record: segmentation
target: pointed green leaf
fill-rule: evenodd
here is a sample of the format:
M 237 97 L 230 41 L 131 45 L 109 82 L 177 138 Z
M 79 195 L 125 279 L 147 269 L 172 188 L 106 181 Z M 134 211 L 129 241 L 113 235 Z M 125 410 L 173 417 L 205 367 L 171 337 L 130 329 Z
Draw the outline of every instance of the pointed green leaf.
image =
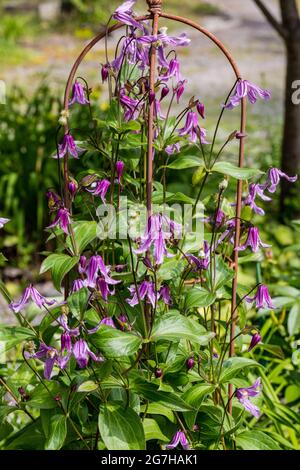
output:
M 100 434 L 108 450 L 145 450 L 146 446 L 145 441 L 145 436 L 143 427 L 140 417 L 130 408 L 124 408 L 119 404 L 108 403 L 100 406 L 100 410 L 98 422 Z

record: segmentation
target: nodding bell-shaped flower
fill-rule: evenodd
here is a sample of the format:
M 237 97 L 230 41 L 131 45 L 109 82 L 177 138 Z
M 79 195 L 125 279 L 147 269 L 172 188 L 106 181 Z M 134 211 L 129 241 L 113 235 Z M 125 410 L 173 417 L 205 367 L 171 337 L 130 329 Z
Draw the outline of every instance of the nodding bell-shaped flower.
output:
M 268 176 L 266 184 L 264 186 L 265 190 L 267 187 L 267 189 L 270 193 L 274 193 L 276 190 L 281 178 L 283 178 L 292 183 L 296 182 L 297 180 L 297 176 L 289 176 L 283 172 L 279 169 L 275 168 L 271 168 L 268 172 Z
M 246 301 L 250 303 L 255 302 L 258 309 L 263 308 L 275 309 L 276 308 L 273 304 L 267 286 L 261 283 L 258 287 L 256 294 L 252 297 L 246 296 Z
M 172 303 L 170 291 L 169 287 L 166 285 L 162 285 L 159 291 L 159 296 L 163 301 L 166 305 L 171 305 Z
M 243 203 L 245 206 L 249 206 L 255 213 L 261 215 L 265 215 L 265 213 L 263 209 L 257 206 L 256 202 L 255 202 L 257 195 L 261 200 L 266 201 L 271 201 L 271 198 L 265 195 L 264 192 L 265 186 L 253 183 L 252 182 L 249 186 L 249 192 Z
M 120 160 L 116 162 L 116 167 L 117 181 L 120 185 L 121 182 L 121 179 L 124 171 L 125 165 L 123 161 Z
M 0 218 L 0 229 L 2 229 L 6 223 L 7 224 L 10 220 L 11 219 L 4 218 Z
M 250 103 L 253 104 L 260 98 L 264 100 L 270 100 L 271 96 L 270 92 L 259 87 L 251 83 L 247 80 L 240 80 L 236 86 L 234 95 L 231 98 L 229 102 L 225 107 L 230 110 L 238 106 L 243 98 L 247 97 Z
M 168 145 L 165 149 L 165 152 L 169 155 L 175 154 L 180 152 L 180 144 L 178 143 L 174 143 L 176 144 L 172 144 Z
M 250 387 L 242 388 L 237 389 L 235 393 L 235 394 L 237 398 L 247 411 L 254 416 L 254 417 L 259 418 L 260 414 L 260 412 L 259 408 L 252 403 L 249 398 L 258 396 L 261 392 L 262 387 L 261 380 L 259 377 Z
M 249 228 L 247 238 L 245 243 L 237 248 L 238 251 L 245 251 L 248 246 L 251 247 L 251 248 L 253 252 L 257 252 L 260 248 L 260 247 L 265 248 L 269 248 L 271 245 L 266 244 L 261 241 L 258 228 L 252 226 L 252 227 Z
M 136 287 L 137 286 L 133 285 L 128 288 L 132 297 L 131 299 L 126 299 L 126 302 L 132 307 L 133 307 L 139 303 L 139 298 L 142 302 L 142 300 L 147 300 L 152 306 L 154 309 L 158 299 L 158 296 L 155 295 L 155 287 L 153 282 L 148 281 L 144 281 L 138 286 L 138 290 L 137 292 Z
M 202 144 L 207 144 L 206 137 L 206 130 L 202 128 L 200 128 L 198 121 L 198 117 L 196 113 L 190 110 L 187 115 L 185 126 L 178 131 L 179 135 L 182 136 L 188 136 L 190 141 L 193 143 L 196 143 L 198 138 L 199 138 Z
M 41 309 L 46 306 L 50 306 L 54 304 L 56 300 L 49 300 L 44 297 L 31 285 L 29 285 L 25 290 L 22 295 L 19 301 L 17 302 L 13 302 L 9 305 L 10 309 L 14 311 L 16 313 L 20 312 L 29 302 L 31 299 L 35 304 L 35 305 Z
M 252 337 L 251 342 L 249 346 L 248 351 L 249 352 L 258 344 L 260 343 L 262 338 L 261 337 L 259 333 L 255 333 Z
M 72 91 L 72 97 L 70 101 L 69 102 L 69 106 L 71 106 L 76 103 L 83 105 L 87 105 L 90 103 L 88 99 L 86 98 L 85 94 L 85 90 L 81 83 L 79 81 L 75 81 Z
M 184 432 L 182 431 L 177 431 L 172 440 L 171 443 L 166 446 L 167 449 L 172 450 L 176 448 L 180 443 L 184 450 L 189 450 L 190 447 L 188 441 Z
M 116 327 L 114 322 L 112 318 L 110 317 L 106 317 L 102 319 L 100 323 L 103 325 L 105 325 L 111 327 L 115 329 Z
M 136 0 L 130 0 L 126 1 L 118 7 L 113 15 L 114 19 L 121 22 L 134 28 L 137 28 L 143 31 L 143 27 L 142 26 L 139 22 L 134 19 L 132 9 L 136 2 Z
M 94 196 L 97 196 L 101 198 L 104 205 L 106 203 L 105 199 L 106 195 L 111 183 L 108 180 L 104 179 L 105 180 L 97 181 L 91 184 L 90 189 L 88 189 L 86 190 Z
M 167 216 L 159 214 L 152 214 L 148 219 L 147 228 L 146 226 L 145 232 L 142 238 L 140 247 L 133 251 L 137 254 L 141 254 L 149 250 L 153 245 L 153 252 L 154 258 L 156 265 L 162 264 L 165 256 L 172 256 L 167 252 L 166 241 L 175 235 L 175 232 L 180 235 L 182 227 L 177 223 L 169 219 Z
M 201 250 L 197 256 L 191 254 L 187 254 L 186 256 L 193 267 L 195 272 L 207 269 L 209 265 L 210 261 L 210 246 L 208 242 L 204 240 L 203 246 L 203 250 Z
M 65 155 L 68 154 L 72 157 L 76 159 L 78 159 L 80 154 L 85 153 L 85 149 L 81 148 L 76 144 L 74 139 L 72 135 L 69 133 L 64 136 L 62 143 L 58 145 L 58 154 L 54 155 L 53 158 L 60 158 L 58 159 L 64 158 Z
M 76 361 L 80 368 L 86 368 L 88 364 L 90 357 L 93 361 L 98 362 L 103 362 L 104 360 L 103 356 L 98 356 L 91 351 L 86 341 L 82 339 L 80 339 L 74 344 L 73 349 L 73 355 Z
M 62 229 L 64 233 L 69 234 L 68 226 L 71 224 L 70 214 L 68 210 L 66 208 L 62 207 L 58 209 L 56 216 L 52 224 L 47 227 L 47 229 L 54 228 L 58 226 Z
M 122 281 L 113 280 L 109 275 L 110 270 L 110 266 L 106 266 L 101 256 L 99 255 L 95 255 L 90 258 L 88 263 L 84 262 L 84 265 L 80 267 L 81 273 L 83 273 L 88 277 L 84 282 L 84 286 L 92 288 L 95 288 L 98 282 L 99 282 L 99 278 L 104 280 L 107 284 L 112 285 L 117 284 Z M 83 260 L 80 260 L 80 266 L 82 262 L 83 264 Z

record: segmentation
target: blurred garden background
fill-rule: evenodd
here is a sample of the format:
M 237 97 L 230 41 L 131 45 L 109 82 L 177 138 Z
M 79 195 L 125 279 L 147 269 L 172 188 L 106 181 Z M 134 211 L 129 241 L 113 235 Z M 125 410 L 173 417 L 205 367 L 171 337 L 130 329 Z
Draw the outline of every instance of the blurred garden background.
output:
M 0 106 L 0 216 L 12 219 L 1 232 L 0 250 L 5 255 L 0 261 L 2 282 L 11 296 L 15 297 L 28 282 L 37 282 L 42 293 L 54 294 L 46 276 L 39 276 L 40 253 L 44 248 L 46 233 L 42 230 L 49 222 L 45 192 L 57 186 L 57 165 L 51 157 L 55 151 L 55 140 L 65 83 L 74 60 L 88 40 L 104 28 L 108 18 L 120 1 L 116 0 L 59 0 L 37 1 L 33 0 L 7 1 L 0 0 L 0 79 L 6 85 L 6 102 Z M 283 40 L 267 20 L 254 0 L 184 0 L 165 0 L 164 8 L 170 12 L 179 13 L 200 23 L 222 40 L 238 62 L 243 77 L 272 91 L 272 99 L 267 105 L 258 103 L 255 108 L 249 107 L 248 137 L 246 151 L 247 166 L 259 167 L 264 170 L 271 166 L 281 167 L 286 64 L 286 53 Z M 255 223 L 260 226 L 263 239 L 273 247 L 240 270 L 243 283 L 253 284 L 253 278 L 262 279 L 271 287 L 274 300 L 281 309 L 280 314 L 261 312 L 258 317 L 264 342 L 269 344 L 272 361 L 269 365 L 270 390 L 277 396 L 281 392 L 285 401 L 298 407 L 300 396 L 299 380 L 300 376 L 300 257 L 299 183 L 285 198 L 283 210 L 278 197 L 269 203 L 266 218 L 259 217 Z M 196 45 L 181 52 L 184 72 L 195 94 L 205 103 L 207 111 L 207 130 L 214 121 L 233 82 L 232 72 L 217 49 L 194 31 L 173 24 L 169 26 L 175 31 L 187 33 Z M 93 106 L 105 117 L 107 98 L 101 83 L 101 64 L 105 62 L 103 46 L 99 45 L 87 57 L 80 70 L 92 89 Z M 194 194 L 193 181 L 196 177 L 191 169 L 176 173 L 176 178 L 171 183 L 177 191 Z M 0 322 L 14 323 L 14 319 L 0 294 Z M 223 137 L 239 126 L 237 113 L 233 113 L 222 129 Z M 280 21 L 280 0 L 267 0 L 265 4 L 274 17 Z M 77 128 L 83 128 L 88 120 L 87 111 L 80 109 L 77 116 Z M 290 432 L 291 441 L 296 446 L 299 427 L 292 418 Z M 146 1 L 138 0 L 137 11 L 145 12 Z M 116 34 L 108 39 L 108 47 L 112 49 L 118 38 Z

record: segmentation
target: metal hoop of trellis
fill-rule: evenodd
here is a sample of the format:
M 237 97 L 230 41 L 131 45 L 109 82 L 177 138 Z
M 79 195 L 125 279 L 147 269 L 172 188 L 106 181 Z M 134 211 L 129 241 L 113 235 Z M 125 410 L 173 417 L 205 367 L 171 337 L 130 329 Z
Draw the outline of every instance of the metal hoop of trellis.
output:
M 163 0 L 146 0 L 149 7 L 149 14 L 135 18 L 139 22 L 143 22 L 147 20 L 152 20 L 152 34 L 157 35 L 159 28 L 159 19 L 163 18 L 187 25 L 194 29 L 211 40 L 220 50 L 224 54 L 234 73 L 237 81 L 242 79 L 240 72 L 236 63 L 231 54 L 220 40 L 209 31 L 198 24 L 186 18 L 162 12 L 162 6 Z M 240 221 L 242 201 L 242 180 L 238 180 L 237 184 L 236 195 L 235 236 L 233 255 L 233 263 L 235 274 L 232 287 L 231 322 L 230 337 L 230 348 L 229 355 L 233 357 L 235 349 L 234 343 L 237 312 L 237 287 L 238 265 L 238 248 L 240 240 Z M 64 109 L 67 115 L 69 106 L 69 99 L 73 82 L 77 71 L 81 63 L 90 50 L 99 42 L 104 39 L 110 34 L 126 26 L 119 22 L 101 32 L 92 39 L 82 51 L 74 63 L 67 81 L 64 99 Z M 147 136 L 148 140 L 147 153 L 146 186 L 146 197 L 148 214 L 151 214 L 152 198 L 152 189 L 153 167 L 152 157 L 154 136 L 154 130 L 153 126 L 154 118 L 154 102 L 149 107 Z M 244 155 L 246 120 L 246 97 L 241 100 L 241 113 L 239 137 L 240 141 L 239 146 L 238 165 L 241 169 L 244 165 Z M 157 50 L 153 44 L 150 50 L 150 76 L 149 83 L 150 91 L 154 91 L 156 70 Z M 69 175 L 69 171 L 68 152 L 64 157 L 64 196 L 66 208 L 71 209 L 71 202 L 68 189 Z M 65 135 L 70 131 L 67 122 L 65 125 Z M 232 389 L 229 385 L 229 397 L 232 397 Z

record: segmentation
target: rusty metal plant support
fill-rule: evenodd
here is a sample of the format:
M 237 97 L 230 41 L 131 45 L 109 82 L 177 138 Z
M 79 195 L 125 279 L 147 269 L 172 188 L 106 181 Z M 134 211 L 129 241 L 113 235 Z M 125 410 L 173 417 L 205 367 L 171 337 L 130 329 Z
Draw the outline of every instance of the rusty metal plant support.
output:
M 162 4 L 163 0 L 146 0 L 149 8 L 149 14 L 135 18 L 140 22 L 151 19 L 152 21 L 152 34 L 157 35 L 159 27 L 159 19 L 163 18 L 181 23 L 191 27 L 211 40 L 221 51 L 224 54 L 232 68 L 237 81 L 242 79 L 241 75 L 237 65 L 231 54 L 220 40 L 210 32 L 198 24 L 186 18 L 162 12 Z M 235 346 L 234 342 L 237 312 L 237 289 L 238 267 L 238 249 L 240 238 L 240 222 L 242 198 L 242 181 L 238 179 L 236 194 L 236 225 L 233 258 L 235 275 L 233 280 L 232 287 L 231 321 L 230 336 L 230 348 L 229 353 L 230 357 L 234 355 L 235 351 Z M 125 26 L 123 23 L 117 23 L 94 37 L 86 46 L 82 51 L 74 63 L 67 81 L 64 99 L 64 108 L 66 113 L 68 113 L 69 104 L 69 99 L 74 78 L 81 63 L 90 50 L 99 42 L 113 32 Z M 147 137 L 148 146 L 147 153 L 146 182 L 146 190 L 147 210 L 149 215 L 151 214 L 152 198 L 152 190 L 153 168 L 152 157 L 154 134 L 153 136 L 154 103 L 149 106 Z M 238 165 L 241 169 L 244 165 L 244 157 L 246 121 L 246 98 L 243 98 L 241 105 L 240 134 L 241 136 L 240 140 Z M 63 165 L 64 177 L 64 197 L 66 208 L 71 210 L 71 202 L 68 189 L 69 175 L 69 169 L 68 154 L 65 154 Z M 150 53 L 150 90 L 154 91 L 157 55 L 155 46 L 152 46 Z M 231 413 L 232 407 L 232 402 L 230 398 L 233 390 L 231 385 L 229 385 L 229 410 Z M 65 124 L 65 135 L 69 132 L 68 124 Z

